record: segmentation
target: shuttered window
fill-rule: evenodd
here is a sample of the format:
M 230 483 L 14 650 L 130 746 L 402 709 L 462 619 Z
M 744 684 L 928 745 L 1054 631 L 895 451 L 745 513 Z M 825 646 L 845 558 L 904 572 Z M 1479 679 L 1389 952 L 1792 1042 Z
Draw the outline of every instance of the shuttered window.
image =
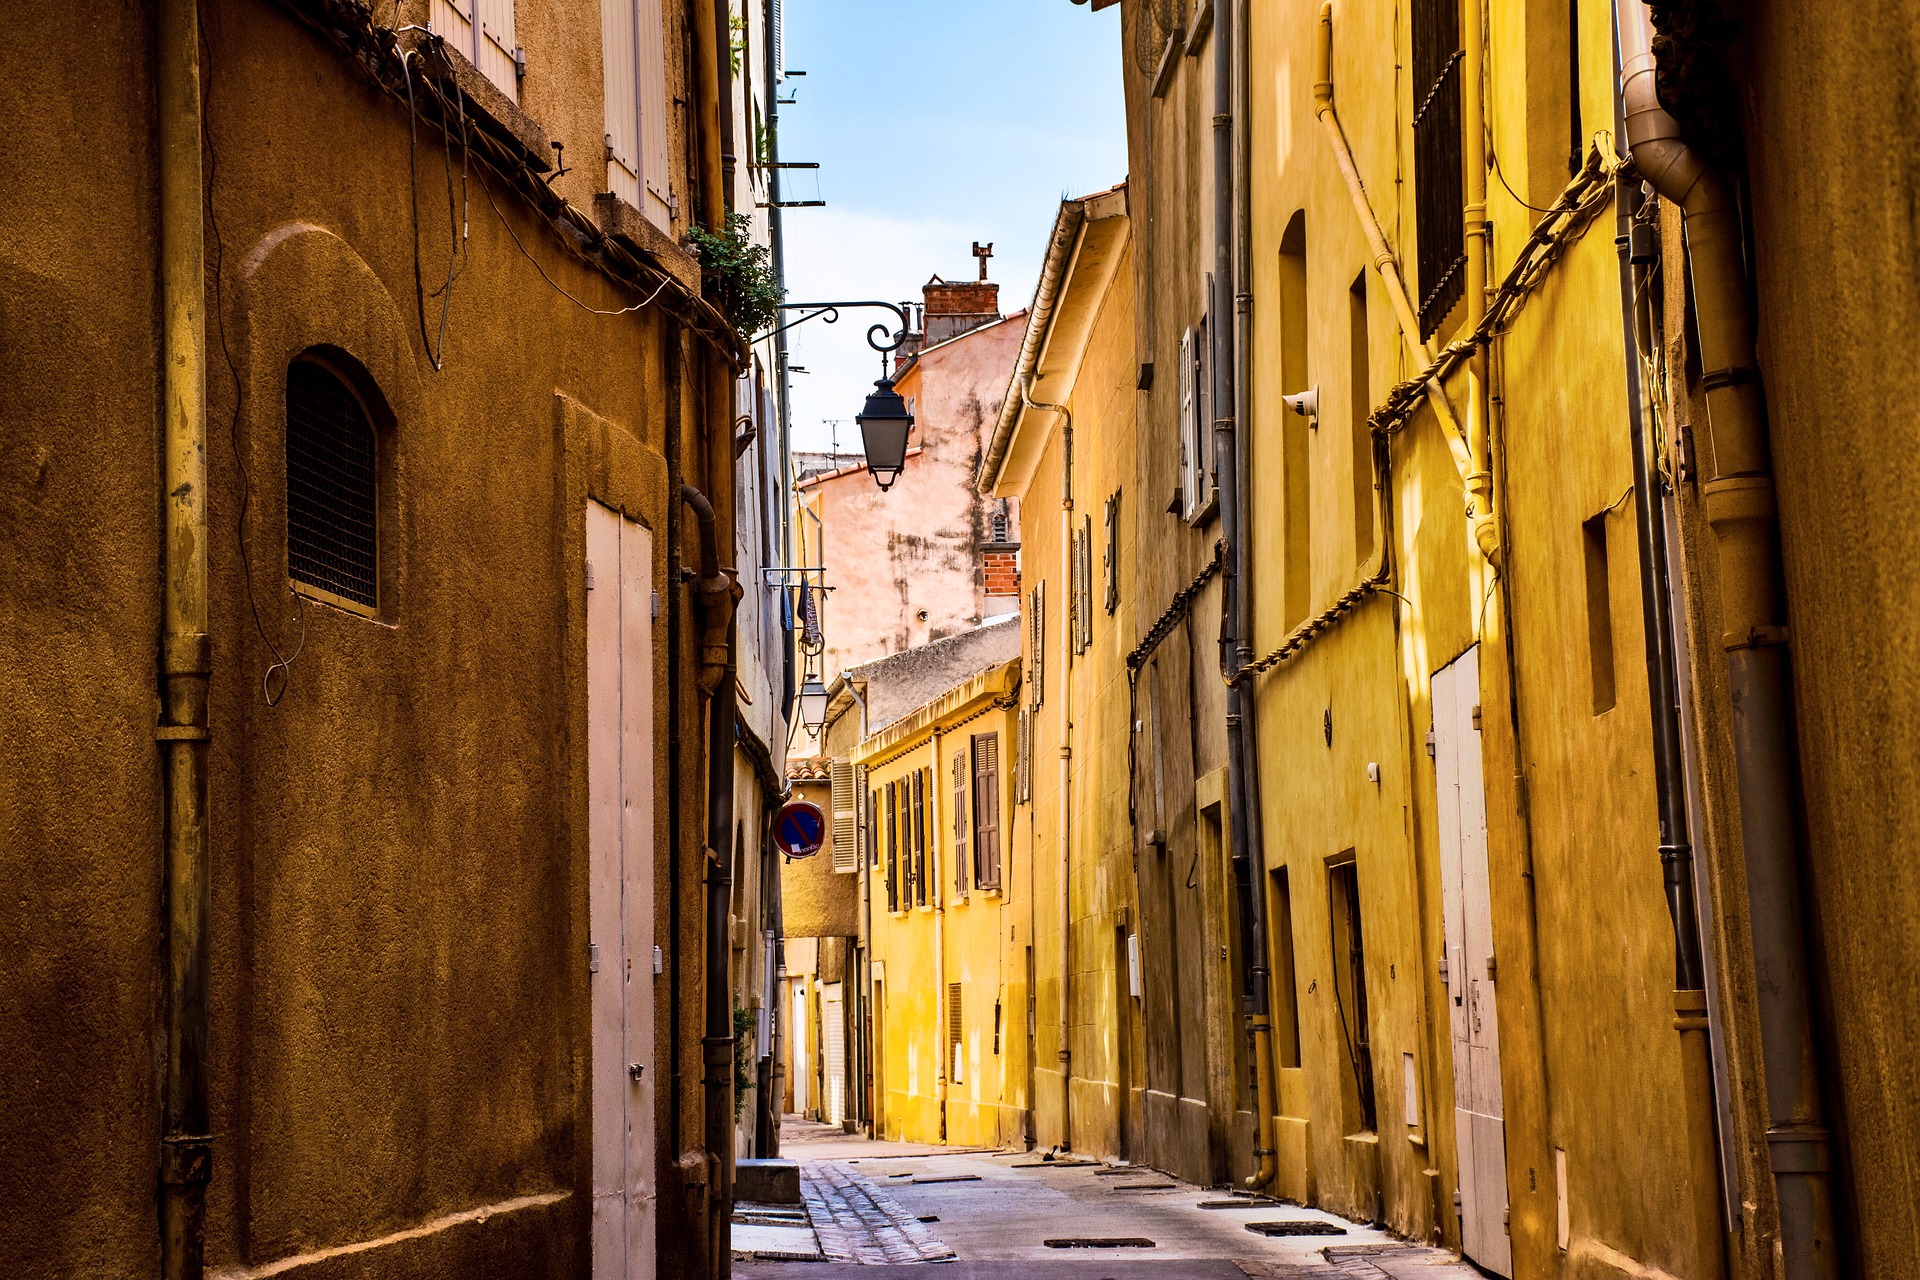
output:
M 956 890 L 962 897 L 968 892 L 969 841 L 968 834 L 970 806 L 968 799 L 971 782 L 968 756 L 965 752 L 955 754 L 952 760 L 953 788 L 953 824 L 955 876 Z
M 856 765 L 853 774 L 857 828 L 856 844 L 861 858 L 870 859 L 873 865 L 878 866 L 877 832 L 875 826 L 871 793 L 868 789 L 868 770 L 866 765 Z
M 999 829 L 999 746 L 997 734 L 989 733 L 972 737 L 974 877 L 975 884 L 984 889 L 999 889 L 1001 884 Z
M 830 765 L 832 840 L 832 866 L 836 873 L 858 872 L 860 854 L 858 838 L 860 825 L 858 816 L 859 802 L 853 766 L 844 760 L 835 759 Z
M 1210 400 L 1208 346 L 1208 321 L 1204 317 L 1199 324 L 1184 331 L 1181 342 L 1179 372 L 1182 510 L 1188 523 L 1198 523 L 1214 510 L 1217 498 L 1212 470 L 1212 434 L 1209 410 Z
M 318 364 L 301 359 L 288 367 L 286 403 L 287 546 L 289 574 L 293 582 L 313 593 L 364 613 L 377 608 L 377 438 L 364 404 L 340 377 Z
M 1103 601 L 1105 612 L 1110 615 L 1115 613 L 1119 599 L 1119 530 L 1121 491 L 1117 489 L 1104 503 L 1104 543 L 1102 562 L 1104 584 Z
M 888 911 L 900 910 L 899 877 L 899 829 L 897 821 L 896 796 L 896 782 L 887 782 L 884 793 L 886 821 L 885 820 L 886 878 Z
M 1413 0 L 1411 12 L 1415 202 L 1420 329 L 1424 338 L 1433 334 L 1463 294 L 1465 269 L 1463 144 L 1461 109 L 1461 60 L 1458 0 Z
M 668 167 L 665 17 L 661 0 L 602 0 L 604 89 L 608 190 L 639 210 L 663 229 L 670 229 L 672 201 Z
M 951 1079 L 953 1083 L 962 1083 L 964 1066 L 964 1025 L 962 1000 L 963 984 L 955 982 L 948 985 L 947 993 L 948 1003 L 948 1040 L 950 1045 Z
M 1030 803 L 1032 798 L 1032 779 L 1034 716 L 1031 710 L 1023 709 L 1019 714 L 1017 725 L 1015 799 L 1017 803 Z
M 468 60 L 511 100 L 518 102 L 519 61 L 515 27 L 514 0 L 432 0 L 430 23 L 432 30 L 443 38 L 449 46 Z
M 1043 703 L 1046 630 L 1045 605 L 1045 581 L 1041 580 L 1029 592 L 1028 643 L 1026 678 L 1030 693 L 1030 705 L 1037 710 Z
M 926 771 L 916 769 L 911 776 L 911 823 L 913 834 L 915 858 L 914 881 L 914 898 L 916 905 L 925 906 L 928 902 L 928 878 L 927 835 L 925 807 Z

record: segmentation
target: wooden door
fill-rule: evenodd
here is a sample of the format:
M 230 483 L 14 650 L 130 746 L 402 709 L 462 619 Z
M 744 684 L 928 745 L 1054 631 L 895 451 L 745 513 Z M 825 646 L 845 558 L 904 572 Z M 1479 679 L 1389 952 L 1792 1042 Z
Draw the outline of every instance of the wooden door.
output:
M 1432 678 L 1437 807 L 1441 848 L 1443 920 L 1453 1056 L 1458 1179 L 1463 1229 L 1463 1253 L 1486 1269 L 1503 1276 L 1512 1276 L 1502 1094 L 1494 973 L 1484 784 L 1479 716 L 1480 689 L 1477 645 Z
M 587 679 L 589 775 L 589 952 L 591 1036 L 593 1280 L 651 1280 L 655 1273 L 655 1099 L 653 920 L 654 911 L 652 545 L 648 530 L 591 501 L 587 509 Z

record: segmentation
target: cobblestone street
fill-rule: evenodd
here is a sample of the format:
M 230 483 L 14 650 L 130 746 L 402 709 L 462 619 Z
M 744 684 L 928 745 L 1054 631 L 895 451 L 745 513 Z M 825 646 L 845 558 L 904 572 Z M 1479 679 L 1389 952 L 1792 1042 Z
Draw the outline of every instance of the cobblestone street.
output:
M 874 1280 L 940 1263 L 950 1280 L 1027 1277 L 1212 1280 L 1478 1280 L 1480 1273 L 1450 1253 L 1399 1241 L 1370 1227 L 1286 1203 L 1195 1187 L 1150 1169 L 1070 1159 L 1047 1161 L 1039 1153 L 962 1150 L 849 1138 L 822 1126 L 788 1124 L 783 1131 L 783 1153 L 798 1162 L 809 1230 L 735 1225 L 736 1274 L 750 1280 L 827 1280 L 844 1275 Z

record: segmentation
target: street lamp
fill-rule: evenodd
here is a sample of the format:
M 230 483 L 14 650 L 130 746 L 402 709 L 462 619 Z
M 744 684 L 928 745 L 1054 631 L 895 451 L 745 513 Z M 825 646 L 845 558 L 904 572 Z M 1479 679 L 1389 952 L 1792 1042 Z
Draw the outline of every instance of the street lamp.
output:
M 895 390 L 891 379 L 884 377 L 876 382 L 874 392 L 868 396 L 864 410 L 854 418 L 861 430 L 866 461 L 870 471 L 882 491 L 888 491 L 904 467 L 908 436 L 914 420 L 903 399 Z
M 809 672 L 802 686 L 799 699 L 801 721 L 811 737 L 818 737 L 825 721 L 829 704 L 829 693 L 816 673 Z

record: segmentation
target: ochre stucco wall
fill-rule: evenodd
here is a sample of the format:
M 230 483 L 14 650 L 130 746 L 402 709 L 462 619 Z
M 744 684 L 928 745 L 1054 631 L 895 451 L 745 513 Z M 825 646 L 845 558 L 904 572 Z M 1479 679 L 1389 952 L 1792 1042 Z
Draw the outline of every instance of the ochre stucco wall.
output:
M 204 79 L 212 167 L 208 231 L 208 459 L 213 578 L 211 1065 L 214 1153 L 208 1232 L 210 1265 L 258 1264 L 372 1239 L 492 1205 L 487 1224 L 444 1225 L 323 1269 L 330 1275 L 579 1275 L 586 1263 L 588 1153 L 583 519 L 592 498 L 654 530 L 654 582 L 668 597 L 668 421 L 681 422 L 685 475 L 709 489 L 692 386 L 707 356 L 691 344 L 668 372 L 668 327 L 657 312 L 591 317 L 541 281 L 507 227 L 573 295 L 603 308 L 638 300 L 575 261 L 493 176 L 497 215 L 470 172 L 470 239 L 448 319 L 444 370 L 431 369 L 415 298 L 406 115 L 280 6 L 207 4 Z M 12 708 L 0 807 L 10 893 L 0 914 L 14 943 L 0 1104 L 16 1121 L 12 1220 L 0 1237 L 0 1270 L 17 1276 L 154 1275 L 162 950 L 157 754 L 153 742 L 159 558 L 151 31 L 143 16 L 46 12 L 23 16 L 3 57 L 19 91 L 43 105 L 9 136 L 7 167 L 38 194 L 0 211 L 6 360 L 19 385 L 0 413 L 0 687 Z M 284 377 L 289 359 L 324 346 L 381 418 L 381 610 L 375 619 L 289 599 L 285 566 Z M 661 1075 L 698 1081 L 699 1001 L 668 995 L 698 988 L 699 889 L 677 910 L 667 802 L 656 805 L 656 936 L 669 960 L 655 1000 Z M 550 53 L 599 40 L 597 5 L 522 3 L 528 102 L 556 129 L 600 119 L 600 84 Z M 679 779 L 664 766 L 670 714 L 695 722 L 692 683 L 667 669 L 667 612 L 656 625 L 656 793 L 698 795 L 701 753 L 684 751 Z M 422 272 L 445 272 L 448 212 L 442 154 L 423 125 L 419 147 Z M 657 1116 L 664 1206 L 673 1133 L 697 1142 L 700 1094 L 660 1089 Z M 253 605 L 268 636 L 297 657 L 277 707 L 259 693 L 272 654 L 254 630 Z M 700 814 L 684 817 L 678 884 L 698 886 Z M 669 1272 L 687 1256 L 670 1213 L 660 1229 Z

